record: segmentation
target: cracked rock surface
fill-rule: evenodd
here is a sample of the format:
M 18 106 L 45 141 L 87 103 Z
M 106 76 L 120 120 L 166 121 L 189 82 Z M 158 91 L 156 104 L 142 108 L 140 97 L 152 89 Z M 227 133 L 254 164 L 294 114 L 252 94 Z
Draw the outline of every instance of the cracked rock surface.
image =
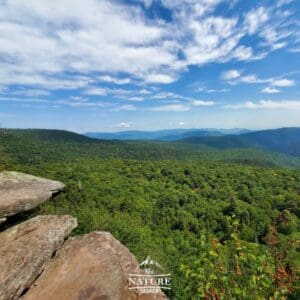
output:
M 60 299 L 67 300 L 161 300 L 166 298 L 162 291 L 158 287 L 153 294 L 143 294 L 139 291 L 130 289 L 128 282 L 128 277 L 130 273 L 142 274 L 137 261 L 131 252 L 108 232 L 95 232 L 66 240 L 73 229 L 77 227 L 77 219 L 67 215 L 48 215 L 38 216 L 13 226 L 10 222 L 9 216 L 32 209 L 57 194 L 66 187 L 63 183 L 16 172 L 1 172 L 0 177 L 0 224 L 5 221 L 8 228 L 0 233 L 0 300 L 56 300 Z
M 5 171 L 0 173 L 0 219 L 5 220 L 5 217 L 11 216 L 21 212 L 30 210 L 34 208 L 40 204 L 50 199 L 54 195 L 61 191 L 66 187 L 63 183 L 34 176 L 16 172 Z
M 38 216 L 29 220 L 12 227 L 0 233 L 0 300 L 16 299 L 30 286 L 43 270 L 54 254 L 71 232 L 77 225 L 77 219 L 70 216 Z
M 62 299 L 66 300 L 81 299 L 90 300 L 94 299 L 119 300 L 125 299 L 132 300 L 157 300 L 166 299 L 162 292 L 155 294 L 139 294 L 129 289 L 128 282 L 128 274 L 137 272 L 138 264 L 135 258 L 128 249 L 117 240 L 109 232 L 92 232 L 92 233 L 74 238 L 67 241 L 58 252 L 56 256 L 48 265 L 43 273 L 24 296 L 23 300 L 34 300 L 38 299 L 49 300 L 53 300 Z

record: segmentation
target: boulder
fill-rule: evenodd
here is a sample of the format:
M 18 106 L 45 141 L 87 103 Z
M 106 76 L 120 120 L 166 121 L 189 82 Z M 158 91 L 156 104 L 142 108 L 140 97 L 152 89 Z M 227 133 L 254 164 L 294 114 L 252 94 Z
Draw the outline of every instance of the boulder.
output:
M 55 194 L 63 190 L 66 187 L 63 183 L 29 175 L 21 173 L 15 172 L 10 172 L 6 171 L 0 173 L 0 218 L 2 218 L 35 208 L 37 206 L 41 203 L 48 200 Z
M 93 299 L 112 300 L 135 299 L 152 300 L 166 299 L 162 292 L 155 294 L 138 294 L 130 290 L 128 284 L 128 274 L 137 272 L 138 264 L 135 258 L 125 246 L 124 246 L 108 232 L 92 232 L 92 233 L 72 239 L 68 240 L 57 253 L 54 259 L 48 265 L 45 270 L 30 289 L 23 295 L 23 300 L 34 300 L 38 299 L 49 300 L 55 300 L 59 299 L 70 300 L 80 299 L 85 300 Z
M 17 299 L 29 287 L 40 274 L 53 255 L 62 244 L 66 238 L 77 225 L 77 219 L 70 216 L 38 216 L 27 221 L 10 228 L 5 231 L 0 233 L 0 300 Z

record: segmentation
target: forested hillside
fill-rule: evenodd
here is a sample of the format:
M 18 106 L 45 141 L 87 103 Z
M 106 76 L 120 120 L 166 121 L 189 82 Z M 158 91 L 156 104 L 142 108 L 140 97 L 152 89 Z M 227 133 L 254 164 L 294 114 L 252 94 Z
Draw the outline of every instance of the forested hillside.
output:
M 300 159 L 293 157 L 252 148 L 242 148 L 226 149 L 217 149 L 214 144 L 210 146 L 196 143 L 174 143 L 146 141 L 125 141 L 99 140 L 86 137 L 72 132 L 56 130 L 42 130 L 34 129 L 22 130 L 2 129 L 0 136 L 0 144 L 7 156 L 13 156 L 13 159 L 22 163 L 36 163 L 40 161 L 65 161 L 83 158 L 116 158 L 146 160 L 193 160 L 221 162 L 236 162 L 261 166 L 300 167 Z
M 262 149 L 266 150 L 280 153 L 297 157 L 300 157 L 300 128 L 281 128 L 279 129 L 258 131 L 245 133 L 238 135 L 229 135 L 217 136 L 199 137 L 195 136 L 186 138 L 180 141 L 184 143 L 200 144 L 205 145 L 219 149 L 251 148 Z
M 277 158 L 266 152 L 247 149 L 237 153 L 213 150 L 207 147 L 190 146 L 179 144 L 98 141 L 70 133 L 59 131 L 19 131 L 3 130 L 0 139 L 0 171 L 6 169 L 20 171 L 62 181 L 67 185 L 67 191 L 41 207 L 32 214 L 71 214 L 79 219 L 79 227 L 74 234 L 81 234 L 96 230 L 108 230 L 123 243 L 141 260 L 149 255 L 172 273 L 172 289 L 169 296 L 174 299 L 248 299 L 298 299 L 296 270 L 299 265 L 299 256 L 295 242 L 299 238 L 300 196 L 300 169 L 288 169 L 276 167 L 268 157 Z M 248 160 L 243 159 L 239 162 L 237 158 L 248 153 Z M 260 161 L 253 158 L 261 154 Z

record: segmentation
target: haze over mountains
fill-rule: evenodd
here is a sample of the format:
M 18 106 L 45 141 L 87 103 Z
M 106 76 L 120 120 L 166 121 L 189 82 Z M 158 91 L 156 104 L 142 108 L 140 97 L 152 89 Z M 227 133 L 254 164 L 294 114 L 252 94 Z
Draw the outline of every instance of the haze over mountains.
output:
M 296 128 L 282 128 L 269 130 L 253 131 L 242 129 L 183 129 L 165 130 L 149 132 L 145 131 L 127 131 L 112 133 L 87 133 L 86 136 L 99 139 L 118 140 L 153 140 L 175 142 L 191 144 L 199 144 L 208 146 L 213 148 L 220 149 L 250 148 L 261 149 L 281 153 L 298 157 L 300 154 L 300 128 L 294 127 Z
M 190 129 L 175 129 L 152 131 L 141 131 L 135 130 L 115 132 L 110 133 L 104 132 L 89 132 L 84 135 L 92 138 L 114 140 L 112 139 L 121 140 L 148 140 L 171 141 L 177 141 L 181 139 L 192 137 L 217 136 L 232 134 L 239 134 L 247 132 L 250 132 L 250 130 L 237 128 L 231 129 L 221 129 L 207 128 L 199 129 L 194 128 Z
M 299 157 L 300 155 L 300 128 L 279 128 L 281 129 L 267 130 L 257 131 L 245 133 L 237 135 L 227 135 L 215 137 L 211 136 L 203 137 L 191 137 L 181 140 L 181 142 L 188 143 L 192 143 L 201 144 L 220 149 L 245 148 L 257 148 Z

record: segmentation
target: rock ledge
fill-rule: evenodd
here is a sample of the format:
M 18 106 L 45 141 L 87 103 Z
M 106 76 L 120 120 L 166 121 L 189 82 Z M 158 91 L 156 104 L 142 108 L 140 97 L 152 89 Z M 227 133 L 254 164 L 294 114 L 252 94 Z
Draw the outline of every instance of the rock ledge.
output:
M 78 236 L 65 241 L 73 229 L 77 227 L 77 218 L 65 215 L 58 216 L 45 215 L 35 217 L 12 227 L 0 233 L 0 300 L 14 300 L 18 299 L 29 300 L 55 300 L 60 299 L 69 300 L 161 300 L 166 298 L 159 288 L 157 293 L 149 294 L 143 294 L 129 289 L 128 278 L 130 273 L 141 274 L 138 263 L 131 252 L 108 232 L 95 232 L 82 236 Z M 0 223 L 6 221 L 6 217 L 31 209 L 50 198 L 64 189 L 63 183 L 16 172 L 1 172 L 0 177 Z
M 0 173 L 0 219 L 6 220 L 4 218 L 21 212 L 30 210 L 34 208 L 43 202 L 48 200 L 54 195 L 61 191 L 66 187 L 63 183 L 34 176 L 16 172 L 10 172 L 6 171 Z
M 1 233 L 0 234 L 0 299 L 17 299 L 34 281 L 43 270 L 53 255 L 59 248 L 70 233 L 77 225 L 77 219 L 70 216 L 38 216 L 13 227 Z

